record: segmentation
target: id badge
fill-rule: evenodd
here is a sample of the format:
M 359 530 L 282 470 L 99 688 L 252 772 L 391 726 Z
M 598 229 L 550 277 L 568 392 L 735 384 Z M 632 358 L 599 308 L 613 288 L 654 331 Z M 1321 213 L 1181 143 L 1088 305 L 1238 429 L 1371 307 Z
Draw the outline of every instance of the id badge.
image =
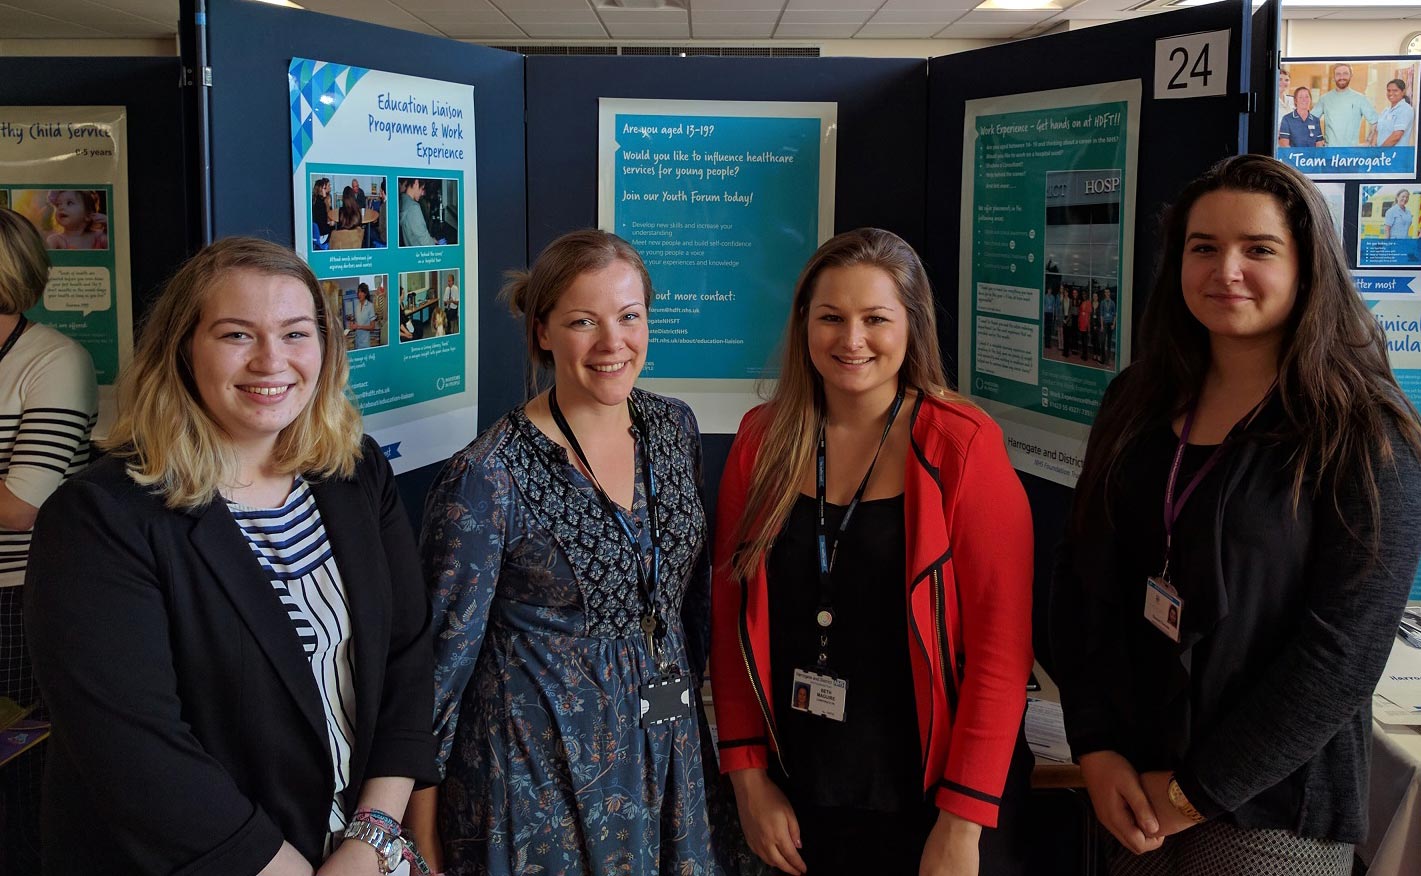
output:
M 643 683 L 639 689 L 641 720 L 642 727 L 649 727 L 689 717 L 691 713 L 691 694 L 690 675 L 662 675 Z
M 791 709 L 841 722 L 845 720 L 847 681 L 835 676 L 796 668 L 793 675 Z
M 1180 642 L 1180 623 L 1183 607 L 1182 600 L 1173 586 L 1161 576 L 1151 576 L 1147 581 L 1144 615 L 1147 620 L 1174 642 Z

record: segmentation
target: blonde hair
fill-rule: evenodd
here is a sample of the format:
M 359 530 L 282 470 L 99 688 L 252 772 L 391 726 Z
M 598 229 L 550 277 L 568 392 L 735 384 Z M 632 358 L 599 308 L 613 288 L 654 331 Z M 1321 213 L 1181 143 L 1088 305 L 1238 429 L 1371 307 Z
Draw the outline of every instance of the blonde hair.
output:
M 753 576 L 760 561 L 767 556 L 797 497 L 801 479 L 812 466 L 817 433 L 825 417 L 822 381 L 810 358 L 807 343 L 808 312 L 818 279 L 824 270 L 864 265 L 882 269 L 893 281 L 906 314 L 908 331 L 907 350 L 899 375 L 903 384 L 934 396 L 955 401 L 964 400 L 948 388 L 942 365 L 931 286 L 915 250 L 894 233 L 877 228 L 862 228 L 837 235 L 823 244 L 811 257 L 796 282 L 789 319 L 784 333 L 781 372 L 765 410 L 763 439 L 754 463 L 745 510 L 738 523 L 733 573 L 740 580 Z
M 220 485 L 235 483 L 240 472 L 237 457 L 227 437 L 203 406 L 194 384 L 190 360 L 192 340 L 210 294 L 219 282 L 239 272 L 296 278 L 310 291 L 315 308 L 322 361 L 311 400 L 297 418 L 277 435 L 273 463 L 278 470 L 317 478 L 350 476 L 360 455 L 361 417 L 346 394 L 348 370 L 343 334 L 337 321 L 337 309 L 323 297 L 313 272 L 294 252 L 273 243 L 250 237 L 230 237 L 211 244 L 186 262 L 166 285 L 144 323 L 133 360 L 118 381 L 118 419 L 103 447 L 128 462 L 129 473 L 140 484 L 155 487 L 172 509 L 196 509 L 216 499 Z
M 51 266 L 43 240 L 38 231 L 24 216 L 8 208 L 0 207 L 0 312 L 7 315 L 21 313 L 36 305 L 48 280 Z
M 644 302 L 649 309 L 654 294 L 650 276 L 640 255 L 632 245 L 615 234 L 595 229 L 583 229 L 566 234 L 553 241 L 541 252 L 529 271 L 508 271 L 505 284 L 500 294 L 514 316 L 523 321 L 530 366 L 527 376 L 527 386 L 531 395 L 537 388 L 538 368 L 549 369 L 553 367 L 552 355 L 538 344 L 538 330 L 565 292 L 580 275 L 605 268 L 617 260 L 630 265 L 641 279 L 644 290 Z

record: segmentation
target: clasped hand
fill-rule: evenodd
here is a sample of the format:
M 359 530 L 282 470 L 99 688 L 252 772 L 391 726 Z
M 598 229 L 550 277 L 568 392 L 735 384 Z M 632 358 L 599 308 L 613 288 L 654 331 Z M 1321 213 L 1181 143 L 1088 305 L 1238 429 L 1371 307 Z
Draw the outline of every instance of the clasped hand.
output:
M 1098 751 L 1082 756 L 1079 760 L 1083 776 L 1097 818 L 1122 846 L 1136 854 L 1141 854 L 1159 849 L 1165 838 L 1194 826 L 1194 822 L 1178 811 L 1168 798 L 1169 773 L 1164 771 L 1137 772 L 1127 759 L 1113 751 Z

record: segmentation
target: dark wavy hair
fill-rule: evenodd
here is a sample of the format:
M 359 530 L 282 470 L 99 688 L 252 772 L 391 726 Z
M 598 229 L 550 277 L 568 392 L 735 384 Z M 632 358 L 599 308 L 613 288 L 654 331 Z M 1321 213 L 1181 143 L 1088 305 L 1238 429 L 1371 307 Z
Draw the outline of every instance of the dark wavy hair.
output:
M 1316 487 L 1354 477 L 1364 486 L 1374 523 L 1381 518 L 1373 465 L 1391 460 L 1394 450 L 1388 437 L 1390 420 L 1415 452 L 1421 455 L 1421 431 L 1416 412 L 1397 386 L 1387 356 L 1384 332 L 1357 292 L 1325 201 L 1310 180 L 1293 168 L 1268 156 L 1244 155 L 1223 160 L 1185 187 L 1163 216 L 1163 251 L 1133 349 L 1139 352 L 1136 362 L 1113 383 L 1092 430 L 1077 493 L 1073 524 L 1077 532 L 1108 504 L 1112 477 L 1124 452 L 1148 427 L 1181 415 L 1197 402 L 1210 361 L 1209 333 L 1188 309 L 1182 292 L 1181 273 L 1189 215 L 1200 197 L 1218 191 L 1257 193 L 1271 196 L 1288 222 L 1298 259 L 1297 298 L 1287 321 L 1279 356 L 1277 390 L 1283 412 L 1282 430 L 1300 444 L 1291 461 L 1293 504 L 1296 511 L 1308 473 L 1317 474 Z

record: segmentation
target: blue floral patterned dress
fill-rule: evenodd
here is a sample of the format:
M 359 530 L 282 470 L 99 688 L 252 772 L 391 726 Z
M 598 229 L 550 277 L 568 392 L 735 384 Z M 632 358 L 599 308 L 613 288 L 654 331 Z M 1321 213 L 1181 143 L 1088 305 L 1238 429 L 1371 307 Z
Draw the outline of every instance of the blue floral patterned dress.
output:
M 640 561 L 615 521 L 606 513 L 593 486 L 570 463 L 566 452 L 534 426 L 519 407 L 451 459 L 432 488 L 426 509 L 420 554 L 433 589 L 436 635 L 436 731 L 445 778 L 440 795 L 440 824 L 449 876 L 521 874 L 619 874 L 689 876 L 720 873 L 711 854 L 699 715 L 647 728 L 640 725 L 638 687 L 656 674 L 639 623 L 643 609 L 634 563 Z M 633 396 L 648 433 L 638 438 L 637 487 L 632 515 L 645 557 L 651 548 L 641 467 L 649 445 L 658 491 L 657 508 L 662 535 L 658 606 L 670 625 L 665 646 L 683 672 L 704 666 L 709 585 L 704 539 L 705 515 L 698 492 L 700 443 L 694 417 L 683 403 L 636 390 Z

